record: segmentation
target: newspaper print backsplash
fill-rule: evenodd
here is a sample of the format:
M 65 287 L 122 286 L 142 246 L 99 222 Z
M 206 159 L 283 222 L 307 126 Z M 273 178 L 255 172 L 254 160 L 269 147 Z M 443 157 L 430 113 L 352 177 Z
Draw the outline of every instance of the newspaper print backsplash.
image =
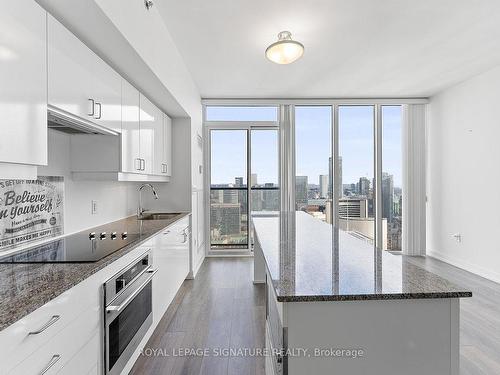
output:
M 64 182 L 63 177 L 40 177 L 36 180 L 0 180 L 0 252 L 46 238 L 62 235 L 64 231 Z

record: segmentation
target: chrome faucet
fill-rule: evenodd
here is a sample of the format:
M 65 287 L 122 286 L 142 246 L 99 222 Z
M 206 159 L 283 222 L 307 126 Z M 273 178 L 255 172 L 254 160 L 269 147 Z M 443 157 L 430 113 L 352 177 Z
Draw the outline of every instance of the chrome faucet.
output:
M 139 200 L 137 212 L 137 216 L 140 220 L 141 219 L 144 217 L 144 212 L 148 211 L 142 207 L 142 192 L 143 188 L 148 187 L 152 190 L 153 195 L 155 199 L 158 199 L 159 198 L 156 191 L 152 185 L 148 183 L 144 184 L 142 184 L 139 189 Z

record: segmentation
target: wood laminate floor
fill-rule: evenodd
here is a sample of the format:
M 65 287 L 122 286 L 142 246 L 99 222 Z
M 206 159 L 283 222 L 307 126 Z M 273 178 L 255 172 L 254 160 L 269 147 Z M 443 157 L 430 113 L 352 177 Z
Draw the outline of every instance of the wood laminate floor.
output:
M 476 275 L 430 257 L 424 258 L 412 258 L 412 262 L 427 270 L 447 279 L 452 282 L 463 286 L 472 291 L 474 297 L 461 299 L 460 308 L 460 352 L 461 356 L 460 369 L 460 375 L 500 375 L 500 285 Z
M 217 356 L 222 348 L 263 348 L 265 344 L 265 298 L 264 285 L 253 285 L 253 258 L 206 258 L 195 280 L 185 281 L 175 300 L 156 329 L 146 348 L 159 349 L 163 352 L 158 356 L 140 356 L 130 374 L 140 375 L 227 375 L 264 375 L 264 358 L 248 356 Z M 178 350 L 184 348 L 204 349 L 208 348 L 211 356 L 178 356 Z M 149 354 L 146 349 L 144 353 Z M 163 354 L 172 355 L 168 357 Z
M 155 331 L 146 348 L 157 350 L 157 356 L 140 356 L 130 374 L 137 375 L 229 375 L 264 374 L 264 359 L 260 357 L 214 357 L 213 353 L 222 348 L 264 348 L 265 303 L 263 286 L 252 285 L 253 258 L 207 258 L 195 280 L 186 281 L 172 304 Z M 413 258 L 412 262 L 453 282 L 465 286 L 473 292 L 473 297 L 461 299 L 461 375 L 487 375 L 500 374 L 500 285 L 432 258 Z M 179 350 L 187 348 L 209 348 L 211 356 L 193 356 L 179 355 Z

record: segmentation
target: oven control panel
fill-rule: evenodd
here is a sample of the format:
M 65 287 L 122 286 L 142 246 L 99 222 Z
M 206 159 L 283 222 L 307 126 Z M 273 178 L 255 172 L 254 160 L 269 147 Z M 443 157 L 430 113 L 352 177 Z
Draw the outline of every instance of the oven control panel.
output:
M 141 275 L 151 267 L 152 260 L 150 251 L 146 253 L 110 279 L 105 283 L 105 287 L 106 299 L 109 301 L 117 296 L 132 283 Z

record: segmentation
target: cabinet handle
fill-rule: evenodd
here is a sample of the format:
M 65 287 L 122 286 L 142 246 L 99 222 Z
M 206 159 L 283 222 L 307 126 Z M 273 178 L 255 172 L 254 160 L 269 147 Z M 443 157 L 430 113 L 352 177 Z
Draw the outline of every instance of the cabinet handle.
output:
M 99 114 L 95 117 L 93 118 L 97 119 L 101 119 L 102 111 L 102 107 L 101 103 L 96 102 L 95 105 L 98 106 L 99 110 Z
M 95 104 L 94 100 L 90 98 L 87 100 L 91 102 L 91 112 L 87 114 L 89 115 L 87 116 L 94 116 L 95 112 L 94 110 Z
M 170 233 L 170 230 L 168 230 L 162 233 L 165 235 L 166 235 Z
M 36 335 L 41 333 L 44 331 L 60 319 L 60 317 L 59 315 L 55 315 L 51 317 L 50 320 L 37 330 L 29 332 L 28 335 Z
M 48 371 L 49 371 L 51 367 L 55 365 L 59 360 L 62 357 L 58 354 L 54 354 L 51 359 L 44 369 L 38 374 L 42 375 L 44 374 Z
M 145 159 L 141 159 L 143 164 L 141 165 L 143 165 L 142 168 L 143 172 L 145 170 L 146 162 L 146 160 Z
M 135 160 L 136 164 L 135 169 L 137 170 L 141 170 L 141 167 L 142 163 L 140 158 L 136 158 Z

